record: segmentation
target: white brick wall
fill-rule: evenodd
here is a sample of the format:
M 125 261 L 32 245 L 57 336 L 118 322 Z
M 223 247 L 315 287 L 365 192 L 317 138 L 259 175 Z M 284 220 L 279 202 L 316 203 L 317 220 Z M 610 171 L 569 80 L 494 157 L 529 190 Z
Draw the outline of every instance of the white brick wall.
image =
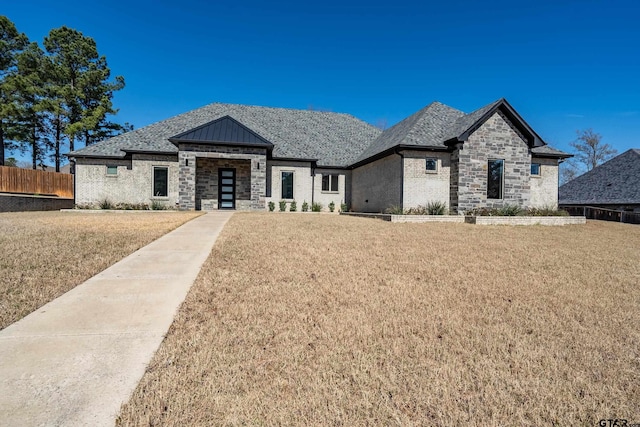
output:
M 268 179 L 267 189 L 271 189 L 271 197 L 265 197 L 265 204 L 268 205 L 269 201 L 273 201 L 276 205 L 276 210 L 278 210 L 278 202 L 282 199 L 281 172 L 286 171 L 294 172 L 294 177 L 293 181 L 294 189 L 293 199 L 296 200 L 299 210 L 304 200 L 311 204 L 312 181 L 311 172 L 311 162 L 304 162 L 282 161 L 274 160 L 267 162 L 267 181 Z
M 178 162 L 176 156 L 134 154 L 131 160 L 76 159 L 76 204 L 94 204 L 106 199 L 113 203 L 142 203 L 151 204 L 153 200 L 157 200 L 173 207 L 178 200 Z M 154 166 L 168 167 L 168 197 L 153 197 L 153 170 Z M 107 175 L 107 165 L 117 166 L 117 175 L 113 176 Z
M 540 176 L 531 175 L 531 192 L 530 207 L 552 207 L 557 208 L 558 202 L 558 161 L 554 159 L 534 158 L 531 163 L 537 163 L 541 164 Z
M 449 207 L 450 181 L 450 153 L 434 152 L 404 151 L 404 175 L 403 198 L 403 206 L 405 209 L 419 206 L 420 205 L 424 206 L 431 202 L 437 201 L 446 203 Z M 426 171 L 426 158 L 437 158 L 437 169 L 435 173 L 431 171 Z
M 340 205 L 347 200 L 347 186 L 350 181 L 351 175 L 351 171 L 331 169 L 324 169 L 318 168 L 315 170 L 314 187 L 314 201 L 322 204 L 324 211 L 328 211 L 328 205 L 332 202 L 334 202 L 336 212 L 340 210 Z M 322 177 L 326 174 L 331 174 L 338 175 L 338 192 L 322 192 Z

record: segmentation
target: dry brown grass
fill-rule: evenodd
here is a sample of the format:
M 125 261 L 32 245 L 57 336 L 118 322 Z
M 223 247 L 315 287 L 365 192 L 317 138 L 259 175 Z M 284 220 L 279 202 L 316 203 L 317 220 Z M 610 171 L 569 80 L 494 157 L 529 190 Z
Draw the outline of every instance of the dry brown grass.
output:
M 347 426 L 379 425 L 470 426 L 595 426 L 600 418 L 640 419 L 640 226 L 590 221 L 586 226 L 546 227 L 475 226 L 460 224 L 393 224 L 375 220 L 325 215 L 236 214 L 225 228 L 169 332 L 129 403 L 123 406 L 117 425 L 324 425 Z
M 139 213 L 106 213 L 100 214 L 48 212 L 0 213 L 0 329 L 4 328 L 69 290 L 148 243 L 199 214 L 193 212 Z

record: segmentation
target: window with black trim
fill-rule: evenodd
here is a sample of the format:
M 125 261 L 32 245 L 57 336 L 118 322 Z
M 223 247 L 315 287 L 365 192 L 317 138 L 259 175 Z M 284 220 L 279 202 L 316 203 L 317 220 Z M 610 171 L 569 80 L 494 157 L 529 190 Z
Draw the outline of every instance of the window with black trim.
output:
M 437 171 L 437 159 L 435 158 L 426 158 L 426 172 L 431 173 L 436 173 Z
M 488 163 L 487 195 L 487 199 L 503 199 L 503 182 L 504 164 L 504 160 L 489 160 Z
M 156 197 L 168 197 L 168 167 L 153 167 L 153 195 Z
M 534 176 L 539 176 L 541 173 L 541 165 L 538 163 L 531 163 L 531 175 Z
M 327 192 L 338 192 L 339 190 L 338 186 L 339 180 L 339 176 L 335 174 L 327 174 L 322 176 L 322 191 Z
M 106 174 L 109 175 L 114 176 L 112 175 L 117 175 L 117 166 L 115 165 L 107 165 L 106 168 Z
M 282 199 L 294 199 L 293 192 L 293 186 L 294 172 L 288 171 L 282 171 L 281 174 L 281 186 L 282 190 L 281 193 Z

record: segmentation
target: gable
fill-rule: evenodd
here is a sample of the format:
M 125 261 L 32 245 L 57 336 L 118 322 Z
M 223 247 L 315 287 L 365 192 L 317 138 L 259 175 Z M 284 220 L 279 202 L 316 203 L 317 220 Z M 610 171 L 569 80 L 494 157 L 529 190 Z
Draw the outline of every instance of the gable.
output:
M 271 149 L 274 145 L 252 130 L 242 124 L 228 115 L 225 116 L 184 132 L 178 135 L 168 138 L 170 142 L 176 145 L 183 143 L 227 145 L 257 146 Z
M 521 136 L 530 148 L 546 146 L 547 145 L 513 108 L 504 98 L 497 101 L 456 120 L 452 127 L 448 138 L 444 143 L 448 145 L 467 141 L 471 135 L 497 112 L 500 112 Z

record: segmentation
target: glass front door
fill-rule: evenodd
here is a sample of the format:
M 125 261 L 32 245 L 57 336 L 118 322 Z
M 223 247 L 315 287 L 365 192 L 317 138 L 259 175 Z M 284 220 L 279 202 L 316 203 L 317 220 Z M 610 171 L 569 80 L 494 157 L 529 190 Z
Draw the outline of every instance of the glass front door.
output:
M 235 188 L 236 184 L 235 169 L 219 169 L 218 183 L 219 183 L 218 205 L 219 209 L 235 209 Z

